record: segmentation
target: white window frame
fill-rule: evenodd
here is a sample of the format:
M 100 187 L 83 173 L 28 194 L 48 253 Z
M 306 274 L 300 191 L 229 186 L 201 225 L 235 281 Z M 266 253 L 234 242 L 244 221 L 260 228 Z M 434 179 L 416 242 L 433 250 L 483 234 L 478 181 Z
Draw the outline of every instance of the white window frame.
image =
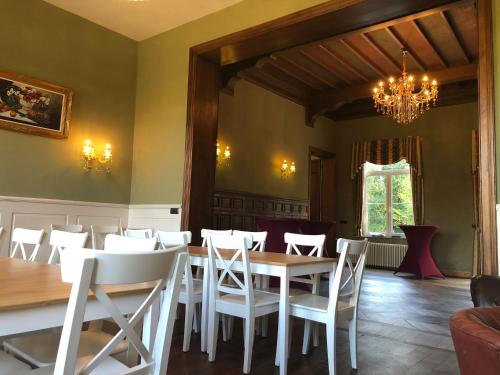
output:
M 410 169 L 373 170 L 366 171 L 366 163 L 363 167 L 364 179 L 363 179 L 362 224 L 362 235 L 368 237 L 390 237 L 405 238 L 404 233 L 399 233 L 393 232 L 392 192 L 392 175 L 399 175 L 410 174 Z M 375 232 L 369 232 L 368 227 L 367 193 L 367 181 L 369 176 L 386 176 L 386 203 L 387 211 L 386 215 L 387 225 L 387 230 L 385 233 Z

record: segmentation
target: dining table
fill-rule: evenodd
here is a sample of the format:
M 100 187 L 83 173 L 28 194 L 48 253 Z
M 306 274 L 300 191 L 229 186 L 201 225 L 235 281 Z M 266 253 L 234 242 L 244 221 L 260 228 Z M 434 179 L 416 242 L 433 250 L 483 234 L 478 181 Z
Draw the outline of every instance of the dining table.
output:
M 279 367 L 281 375 L 287 374 L 288 347 L 289 325 L 290 302 L 289 285 L 292 277 L 326 273 L 330 274 L 330 280 L 333 280 L 336 266 L 336 259 L 323 257 L 292 255 L 276 252 L 269 252 L 249 251 L 250 270 L 252 274 L 280 277 L 280 289 L 277 350 L 275 365 Z M 201 319 L 201 351 L 206 352 L 207 348 L 209 289 L 209 272 L 203 272 L 203 297 Z M 208 248 L 199 246 L 189 246 L 188 249 L 191 265 L 202 267 L 208 271 Z M 225 249 L 219 251 L 224 260 L 231 260 L 236 250 Z M 243 272 L 243 265 L 241 260 L 235 260 L 232 266 L 233 270 Z M 217 268 L 223 268 L 222 261 L 218 259 Z
M 60 266 L 34 262 L 28 262 L 21 259 L 0 256 L 0 320 L 0 341 L 9 336 L 64 326 L 63 325 L 72 285 L 61 280 Z M 102 286 L 104 290 L 123 314 L 135 313 L 154 287 L 155 283 L 148 282 L 128 285 L 112 285 Z M 148 349 L 152 348 L 159 317 L 159 302 L 155 302 L 144 315 L 143 328 L 143 342 Z M 90 291 L 85 313 L 84 321 L 90 321 L 108 318 L 111 316 Z

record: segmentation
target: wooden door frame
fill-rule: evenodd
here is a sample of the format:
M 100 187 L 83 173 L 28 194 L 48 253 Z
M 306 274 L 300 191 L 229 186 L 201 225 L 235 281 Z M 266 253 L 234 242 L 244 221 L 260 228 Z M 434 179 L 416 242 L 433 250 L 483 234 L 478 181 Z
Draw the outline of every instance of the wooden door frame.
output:
M 310 176 L 311 172 L 311 157 L 313 156 L 317 156 L 320 158 L 335 158 L 336 156 L 335 154 L 316 147 L 311 145 L 309 146 L 308 157 L 308 190 L 309 212 L 309 218 L 310 218 L 311 196 Z
M 217 88 L 224 87 L 237 71 L 252 66 L 259 58 L 276 50 L 281 50 L 345 32 L 349 28 L 353 30 L 454 2 L 449 0 L 387 0 L 386 6 L 374 8 L 374 2 L 369 0 L 332 0 L 307 9 L 192 47 L 190 53 L 184 177 L 182 208 L 182 228 L 192 230 L 196 242 L 201 226 L 210 226 L 212 218 L 212 203 L 215 179 L 215 146 L 217 130 L 218 104 L 219 93 L 203 87 L 208 75 L 211 83 L 217 81 Z M 494 93 L 493 80 L 494 76 L 493 53 L 492 0 L 477 0 L 477 14 L 479 37 L 479 58 L 478 65 L 479 105 L 480 195 L 481 261 L 484 274 L 498 274 L 498 261 L 496 215 L 496 191 Z M 200 63 L 213 63 L 210 69 L 199 69 Z

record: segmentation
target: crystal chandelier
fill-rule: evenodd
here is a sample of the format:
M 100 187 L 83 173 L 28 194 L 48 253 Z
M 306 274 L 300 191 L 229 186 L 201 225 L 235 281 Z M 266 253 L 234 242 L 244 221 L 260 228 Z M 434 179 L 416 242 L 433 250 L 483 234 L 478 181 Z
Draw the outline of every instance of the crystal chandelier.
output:
M 388 90 L 386 89 L 384 81 L 380 81 L 373 91 L 374 106 L 379 113 L 392 117 L 398 123 L 403 124 L 407 124 L 411 122 L 426 111 L 430 109 L 431 101 L 434 106 L 438 95 L 438 88 L 436 80 L 431 81 L 427 75 L 423 75 L 419 91 L 416 87 L 414 76 L 406 72 L 407 51 L 403 49 L 403 69 L 402 74 L 397 80 L 393 77 L 389 77 L 388 82 Z

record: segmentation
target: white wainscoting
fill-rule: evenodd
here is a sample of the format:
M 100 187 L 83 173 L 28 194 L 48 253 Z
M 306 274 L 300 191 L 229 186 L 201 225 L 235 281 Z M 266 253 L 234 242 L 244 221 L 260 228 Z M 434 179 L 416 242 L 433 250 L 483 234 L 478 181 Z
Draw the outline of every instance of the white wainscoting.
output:
M 82 224 L 85 231 L 89 231 L 90 225 L 117 225 L 123 227 L 145 227 L 163 230 L 170 230 L 175 231 L 180 229 L 180 205 L 134 205 L 58 200 L 33 198 L 0 196 L 0 227 L 4 228 L 3 234 L 0 238 L 0 255 L 8 255 L 11 249 L 11 235 L 14 228 L 19 227 L 31 229 L 44 229 L 46 233 L 40 251 L 41 255 L 40 261 L 47 259 L 50 252 L 48 243 L 51 224 Z M 90 242 L 86 245 L 90 247 Z

